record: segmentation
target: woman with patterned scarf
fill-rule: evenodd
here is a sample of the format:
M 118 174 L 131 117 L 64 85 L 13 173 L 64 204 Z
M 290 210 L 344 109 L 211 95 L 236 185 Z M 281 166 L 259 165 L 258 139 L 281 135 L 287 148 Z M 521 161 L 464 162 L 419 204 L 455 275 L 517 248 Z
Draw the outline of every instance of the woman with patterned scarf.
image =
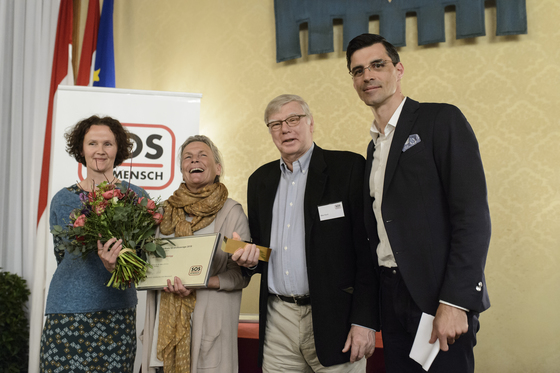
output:
M 143 372 L 187 373 L 206 372 L 225 373 L 238 371 L 237 335 L 241 298 L 241 289 L 248 285 L 249 278 L 244 278 L 238 265 L 231 260 L 231 255 L 216 249 L 207 289 L 186 289 L 177 277 L 162 291 L 147 291 L 146 323 L 144 327 L 142 364 Z M 181 147 L 180 167 L 184 182 L 164 204 L 164 216 L 160 227 L 161 237 L 176 237 L 219 232 L 231 238 L 235 232 L 244 240 L 250 240 L 247 218 L 240 204 L 229 198 L 227 188 L 219 180 L 223 170 L 223 164 L 219 151 L 210 139 L 205 136 L 190 136 Z

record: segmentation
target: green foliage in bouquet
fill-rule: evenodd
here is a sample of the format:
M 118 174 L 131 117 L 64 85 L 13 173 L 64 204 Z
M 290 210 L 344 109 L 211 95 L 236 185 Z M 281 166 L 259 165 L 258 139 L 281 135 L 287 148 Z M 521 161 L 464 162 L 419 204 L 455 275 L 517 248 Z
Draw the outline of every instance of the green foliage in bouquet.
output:
M 114 185 L 103 181 L 93 192 L 84 192 L 79 195 L 83 206 L 74 210 L 70 216 L 71 225 L 64 227 L 57 225 L 52 228 L 51 233 L 62 238 L 61 248 L 73 253 L 81 253 L 83 258 L 94 252 L 96 256 L 98 249 L 96 241 L 100 240 L 102 244 L 114 237 L 123 240 L 122 249 L 117 261 L 115 269 L 107 285 L 122 289 L 130 287 L 132 283 L 137 284 L 146 277 L 147 268 L 151 266 L 146 262 L 147 254 L 151 253 L 158 257 L 165 257 L 165 252 L 161 245 L 164 240 L 155 238 L 156 227 L 162 221 L 162 216 L 158 211 L 159 203 L 144 197 L 140 197 L 131 189 L 122 184 Z
M 26 303 L 30 294 L 25 280 L 16 274 L 0 271 L 0 363 L 0 372 L 27 372 L 28 360 L 29 332 L 28 320 L 25 314 Z

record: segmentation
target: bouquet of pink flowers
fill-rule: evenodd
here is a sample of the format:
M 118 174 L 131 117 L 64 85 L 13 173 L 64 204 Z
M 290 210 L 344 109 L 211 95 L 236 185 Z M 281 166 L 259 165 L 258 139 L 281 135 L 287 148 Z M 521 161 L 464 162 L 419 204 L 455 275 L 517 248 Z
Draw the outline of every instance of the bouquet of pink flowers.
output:
M 146 261 L 148 252 L 154 254 L 158 257 L 165 257 L 165 252 L 161 245 L 164 240 L 155 238 L 156 229 L 162 219 L 162 215 L 158 211 L 159 203 L 144 197 L 140 197 L 131 189 L 122 184 L 114 185 L 103 181 L 94 192 L 81 192 L 80 197 L 83 206 L 74 210 L 70 216 L 71 223 L 66 227 L 57 225 L 52 228 L 52 234 L 63 238 L 61 246 L 68 251 L 81 253 L 83 258 L 93 252 L 96 256 L 98 250 L 97 241 L 105 242 L 113 237 L 122 239 L 122 249 L 117 260 L 116 266 L 107 285 L 122 289 L 129 287 L 134 283 L 136 285 L 146 277 L 147 268 L 151 267 Z

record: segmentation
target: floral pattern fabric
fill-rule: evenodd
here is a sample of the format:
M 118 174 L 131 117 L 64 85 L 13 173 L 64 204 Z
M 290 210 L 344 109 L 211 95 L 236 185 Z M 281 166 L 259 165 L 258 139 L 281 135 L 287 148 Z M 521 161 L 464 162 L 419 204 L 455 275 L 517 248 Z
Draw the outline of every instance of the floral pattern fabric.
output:
M 133 372 L 136 349 L 136 315 L 135 308 L 119 310 L 111 310 L 79 314 L 48 314 L 41 340 L 41 360 L 40 364 L 42 373 L 78 372 Z

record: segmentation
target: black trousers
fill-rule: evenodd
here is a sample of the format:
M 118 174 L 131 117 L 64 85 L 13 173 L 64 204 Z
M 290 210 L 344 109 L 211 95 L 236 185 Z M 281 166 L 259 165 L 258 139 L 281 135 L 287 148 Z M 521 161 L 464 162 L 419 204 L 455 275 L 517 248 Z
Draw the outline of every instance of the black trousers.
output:
M 381 323 L 383 342 L 383 349 L 387 373 L 424 373 L 422 366 L 413 360 L 409 356 L 420 320 L 422 312 L 412 298 L 397 268 L 381 268 Z M 474 373 L 474 360 L 473 349 L 476 344 L 476 333 L 479 329 L 478 314 L 470 312 L 467 313 L 469 328 L 467 333 L 460 336 L 453 345 L 449 345 L 449 350 L 445 352 L 440 350 L 429 371 L 431 373 Z

